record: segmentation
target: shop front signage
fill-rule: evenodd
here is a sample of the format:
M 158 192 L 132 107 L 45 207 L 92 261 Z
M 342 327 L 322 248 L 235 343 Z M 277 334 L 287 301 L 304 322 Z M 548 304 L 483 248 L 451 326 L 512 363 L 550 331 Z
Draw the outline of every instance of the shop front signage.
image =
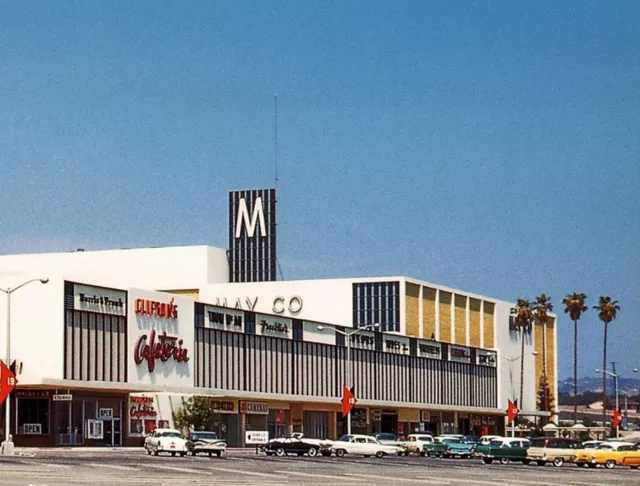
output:
M 98 412 L 98 416 L 97 418 L 101 420 L 105 420 L 112 419 L 113 417 L 113 409 L 111 408 L 100 408 Z
M 232 414 L 237 413 L 237 402 L 233 401 L 212 400 L 211 404 L 213 409 L 216 413 L 223 414 L 227 413 L 228 414 Z
M 134 309 L 135 313 L 140 314 L 169 319 L 178 319 L 178 305 L 174 303 L 176 299 L 172 298 L 169 303 L 156 301 L 147 299 L 135 299 L 134 304 Z
M 240 298 L 236 298 L 234 303 L 233 308 L 240 310 L 246 309 L 253 312 L 258 300 L 257 296 L 252 299 L 248 297 L 245 298 L 244 306 Z M 231 307 L 226 297 L 224 298 L 216 298 L 216 306 L 228 308 Z
M 205 306 L 205 327 L 236 332 L 244 332 L 244 316 L 243 312 L 227 309 L 220 307 Z
M 69 402 L 73 400 L 73 395 L 71 394 L 56 394 L 52 396 L 52 400 L 55 402 Z
M 269 336 L 280 337 L 289 339 L 292 338 L 292 322 L 290 318 L 257 314 L 256 317 L 256 334 Z
M 134 359 L 136 364 L 141 365 L 146 359 L 149 372 L 154 372 L 156 365 L 156 360 L 163 362 L 172 360 L 178 363 L 189 362 L 188 349 L 183 346 L 183 340 L 176 336 L 169 335 L 164 331 L 157 335 L 155 329 L 151 329 L 148 335 L 143 333 L 138 339 L 135 345 L 134 352 Z
M 73 284 L 74 300 L 74 309 L 112 315 L 126 316 L 126 292 L 122 291 L 78 284 Z
M 497 353 L 493 352 L 494 351 L 476 350 L 477 358 L 477 364 L 486 366 L 497 367 Z
M 423 357 L 436 359 L 440 359 L 442 355 L 442 351 L 441 344 L 437 342 L 433 341 L 429 341 L 419 340 L 417 346 L 417 355 Z
M 385 336 L 383 342 L 383 350 L 386 352 L 398 354 L 404 354 L 408 355 L 410 352 L 410 342 L 409 338 L 396 336 Z
M 471 363 L 471 350 L 468 348 L 459 346 L 449 345 L 449 360 L 462 363 Z
M 287 312 L 293 315 L 300 313 L 304 304 L 302 297 L 298 295 L 290 296 L 275 296 L 271 302 L 271 310 L 259 309 L 263 312 L 272 312 L 275 314 L 283 314 Z M 238 310 L 243 310 L 256 311 L 256 307 L 259 297 L 236 297 L 232 298 L 222 297 L 217 297 L 214 305 L 227 308 L 232 307 Z
M 268 431 L 245 431 L 245 445 L 256 445 L 263 444 L 267 443 L 269 439 L 269 435 Z
M 299 296 L 295 295 L 288 298 L 281 296 L 275 296 L 272 307 L 273 312 L 277 314 L 281 314 L 288 310 L 292 314 L 298 314 L 302 310 L 303 304 L 303 299 Z
M 139 396 L 130 396 L 130 405 L 129 414 L 130 418 L 135 419 L 143 419 L 148 418 L 155 419 L 158 414 L 154 407 L 154 401 L 153 397 Z
M 240 401 L 240 413 L 244 414 L 269 415 L 269 406 L 267 402 L 263 402 Z
M 37 423 L 38 424 L 23 424 L 22 429 L 22 433 L 25 435 L 41 435 L 42 433 L 42 428 L 41 424 Z
M 380 409 L 371 409 L 370 411 L 370 415 L 371 421 L 376 422 L 381 421 L 382 417 L 382 410 Z
M 362 331 L 349 335 L 350 347 L 360 349 L 375 350 L 375 333 L 368 331 Z

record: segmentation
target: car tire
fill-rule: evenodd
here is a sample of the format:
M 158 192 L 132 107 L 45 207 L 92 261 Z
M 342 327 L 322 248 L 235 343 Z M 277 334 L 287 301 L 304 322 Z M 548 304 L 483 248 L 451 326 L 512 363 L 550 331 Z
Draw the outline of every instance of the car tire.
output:
M 418 453 L 420 454 L 419 455 L 422 457 L 426 456 L 425 455 L 425 452 L 423 451 Z
M 174 457 L 176 456 L 176 452 L 171 452 L 171 456 Z
M 184 457 L 186 456 L 186 452 L 180 452 L 180 457 Z
M 555 458 L 553 461 L 553 465 L 556 467 L 561 467 L 564 463 L 564 459 L 562 458 Z
M 285 456 L 286 454 L 285 450 L 282 448 L 277 448 L 275 452 L 276 456 L 281 457 Z
M 505 465 L 509 463 L 509 459 L 505 457 L 501 457 L 499 461 L 501 462 L 499 463 Z
M 486 464 L 492 464 L 493 460 L 494 459 L 487 458 L 483 458 L 483 462 Z
M 154 456 L 158 456 L 159 455 L 159 451 L 157 449 L 153 452 Z
M 596 468 L 597 466 L 597 464 L 591 463 L 589 463 L 588 466 L 590 468 Z
M 220 458 L 222 456 L 222 452 L 220 451 L 216 451 L 215 453 L 218 458 Z M 210 455 L 211 457 L 211 454 Z
M 342 449 L 337 449 L 335 453 L 337 457 L 344 457 L 346 453 L 346 450 Z
M 318 452 L 318 449 L 314 447 L 311 447 L 308 451 L 308 455 L 309 457 L 313 457 L 317 456 Z
M 147 454 L 147 455 L 151 455 L 152 453 L 152 451 L 151 450 L 147 448 L 146 450 Z
M 198 454 L 194 451 L 192 451 L 191 454 L 192 456 L 196 456 Z
M 539 460 L 535 462 L 540 466 L 544 466 L 546 465 L 546 461 L 542 460 Z
M 522 462 L 523 465 L 528 465 L 532 462 L 528 459 L 523 459 Z
M 607 469 L 611 469 L 615 468 L 616 464 L 617 463 L 613 460 L 607 460 L 604 465 L 605 468 Z
M 383 458 L 385 455 L 385 453 L 381 451 L 377 451 L 375 455 L 376 458 Z
M 272 456 L 275 454 L 272 452 L 266 452 L 266 455 L 268 456 Z
M 638 469 L 638 466 L 630 466 L 630 469 L 634 470 Z
M 584 468 L 586 465 L 586 463 L 576 463 L 578 467 Z

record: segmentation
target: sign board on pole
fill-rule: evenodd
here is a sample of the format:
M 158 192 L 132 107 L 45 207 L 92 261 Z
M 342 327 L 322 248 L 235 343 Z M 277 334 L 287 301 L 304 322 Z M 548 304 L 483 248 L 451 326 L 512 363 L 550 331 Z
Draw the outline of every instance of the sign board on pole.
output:
M 69 394 L 56 394 L 52 396 L 52 400 L 55 402 L 65 402 L 72 401 L 73 399 L 73 395 Z
M 252 445 L 265 444 L 269 439 L 269 435 L 268 431 L 245 431 L 245 445 Z
M 4 362 L 0 362 L 0 404 L 4 402 L 5 400 L 13 390 L 18 382 L 15 376 L 8 366 Z

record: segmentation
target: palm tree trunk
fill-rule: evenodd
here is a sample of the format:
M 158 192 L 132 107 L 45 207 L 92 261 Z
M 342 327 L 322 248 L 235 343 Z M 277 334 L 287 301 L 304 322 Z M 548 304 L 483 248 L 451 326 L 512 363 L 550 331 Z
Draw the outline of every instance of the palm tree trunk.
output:
M 521 362 L 520 391 L 520 401 L 517 407 L 521 410 L 524 410 L 523 397 L 524 372 L 524 363 L 525 357 L 524 353 L 525 345 L 525 333 L 526 329 L 523 325 L 521 328 L 522 333 L 521 350 L 520 360 Z
M 573 400 L 574 404 L 573 419 L 574 424 L 578 423 L 577 422 L 577 402 L 578 384 L 577 379 L 578 371 L 577 373 L 578 351 L 578 335 L 577 320 L 574 320 L 574 395 Z
M 606 427 L 606 409 L 605 405 L 607 396 L 606 390 L 607 378 L 607 338 L 608 326 L 606 322 L 604 324 L 604 336 L 603 359 L 602 376 L 603 380 L 602 395 L 603 402 L 602 417 L 602 424 L 603 428 Z
M 542 408 L 545 412 L 549 409 L 547 389 L 546 390 L 547 382 L 547 337 L 546 318 L 543 322 L 543 376 L 545 384 L 542 403 Z

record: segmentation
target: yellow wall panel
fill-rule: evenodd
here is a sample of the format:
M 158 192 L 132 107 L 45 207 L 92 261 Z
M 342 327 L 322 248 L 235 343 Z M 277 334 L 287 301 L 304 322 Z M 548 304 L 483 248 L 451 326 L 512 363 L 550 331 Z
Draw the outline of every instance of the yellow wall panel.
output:
M 452 343 L 451 328 L 451 302 L 452 294 L 444 291 L 440 291 L 439 296 L 439 308 L 440 318 L 439 335 L 440 341 Z
M 433 334 L 435 339 L 436 326 L 436 289 L 427 287 L 423 287 L 423 335 L 425 339 L 430 339 Z
M 454 322 L 454 335 L 452 338 L 452 342 L 459 344 L 466 345 L 466 303 L 467 297 L 465 296 L 456 294 L 454 303 L 455 307 Z
M 419 296 L 420 286 L 415 284 L 407 283 L 406 288 L 405 314 L 406 316 L 406 334 L 409 336 L 419 337 L 420 327 L 420 321 Z
M 484 319 L 484 347 L 489 348 L 495 348 L 494 333 L 494 328 L 493 324 L 494 320 L 495 304 L 490 302 L 484 301 L 484 311 L 483 315 Z
M 481 347 L 481 324 L 480 313 L 481 303 L 479 299 L 470 298 L 470 346 L 477 347 Z
M 555 335 L 556 333 L 556 321 L 554 317 L 549 317 L 547 325 L 547 374 L 552 393 L 552 400 L 556 408 L 558 405 L 558 400 L 555 394 L 555 386 L 557 378 L 555 369 L 556 357 Z

